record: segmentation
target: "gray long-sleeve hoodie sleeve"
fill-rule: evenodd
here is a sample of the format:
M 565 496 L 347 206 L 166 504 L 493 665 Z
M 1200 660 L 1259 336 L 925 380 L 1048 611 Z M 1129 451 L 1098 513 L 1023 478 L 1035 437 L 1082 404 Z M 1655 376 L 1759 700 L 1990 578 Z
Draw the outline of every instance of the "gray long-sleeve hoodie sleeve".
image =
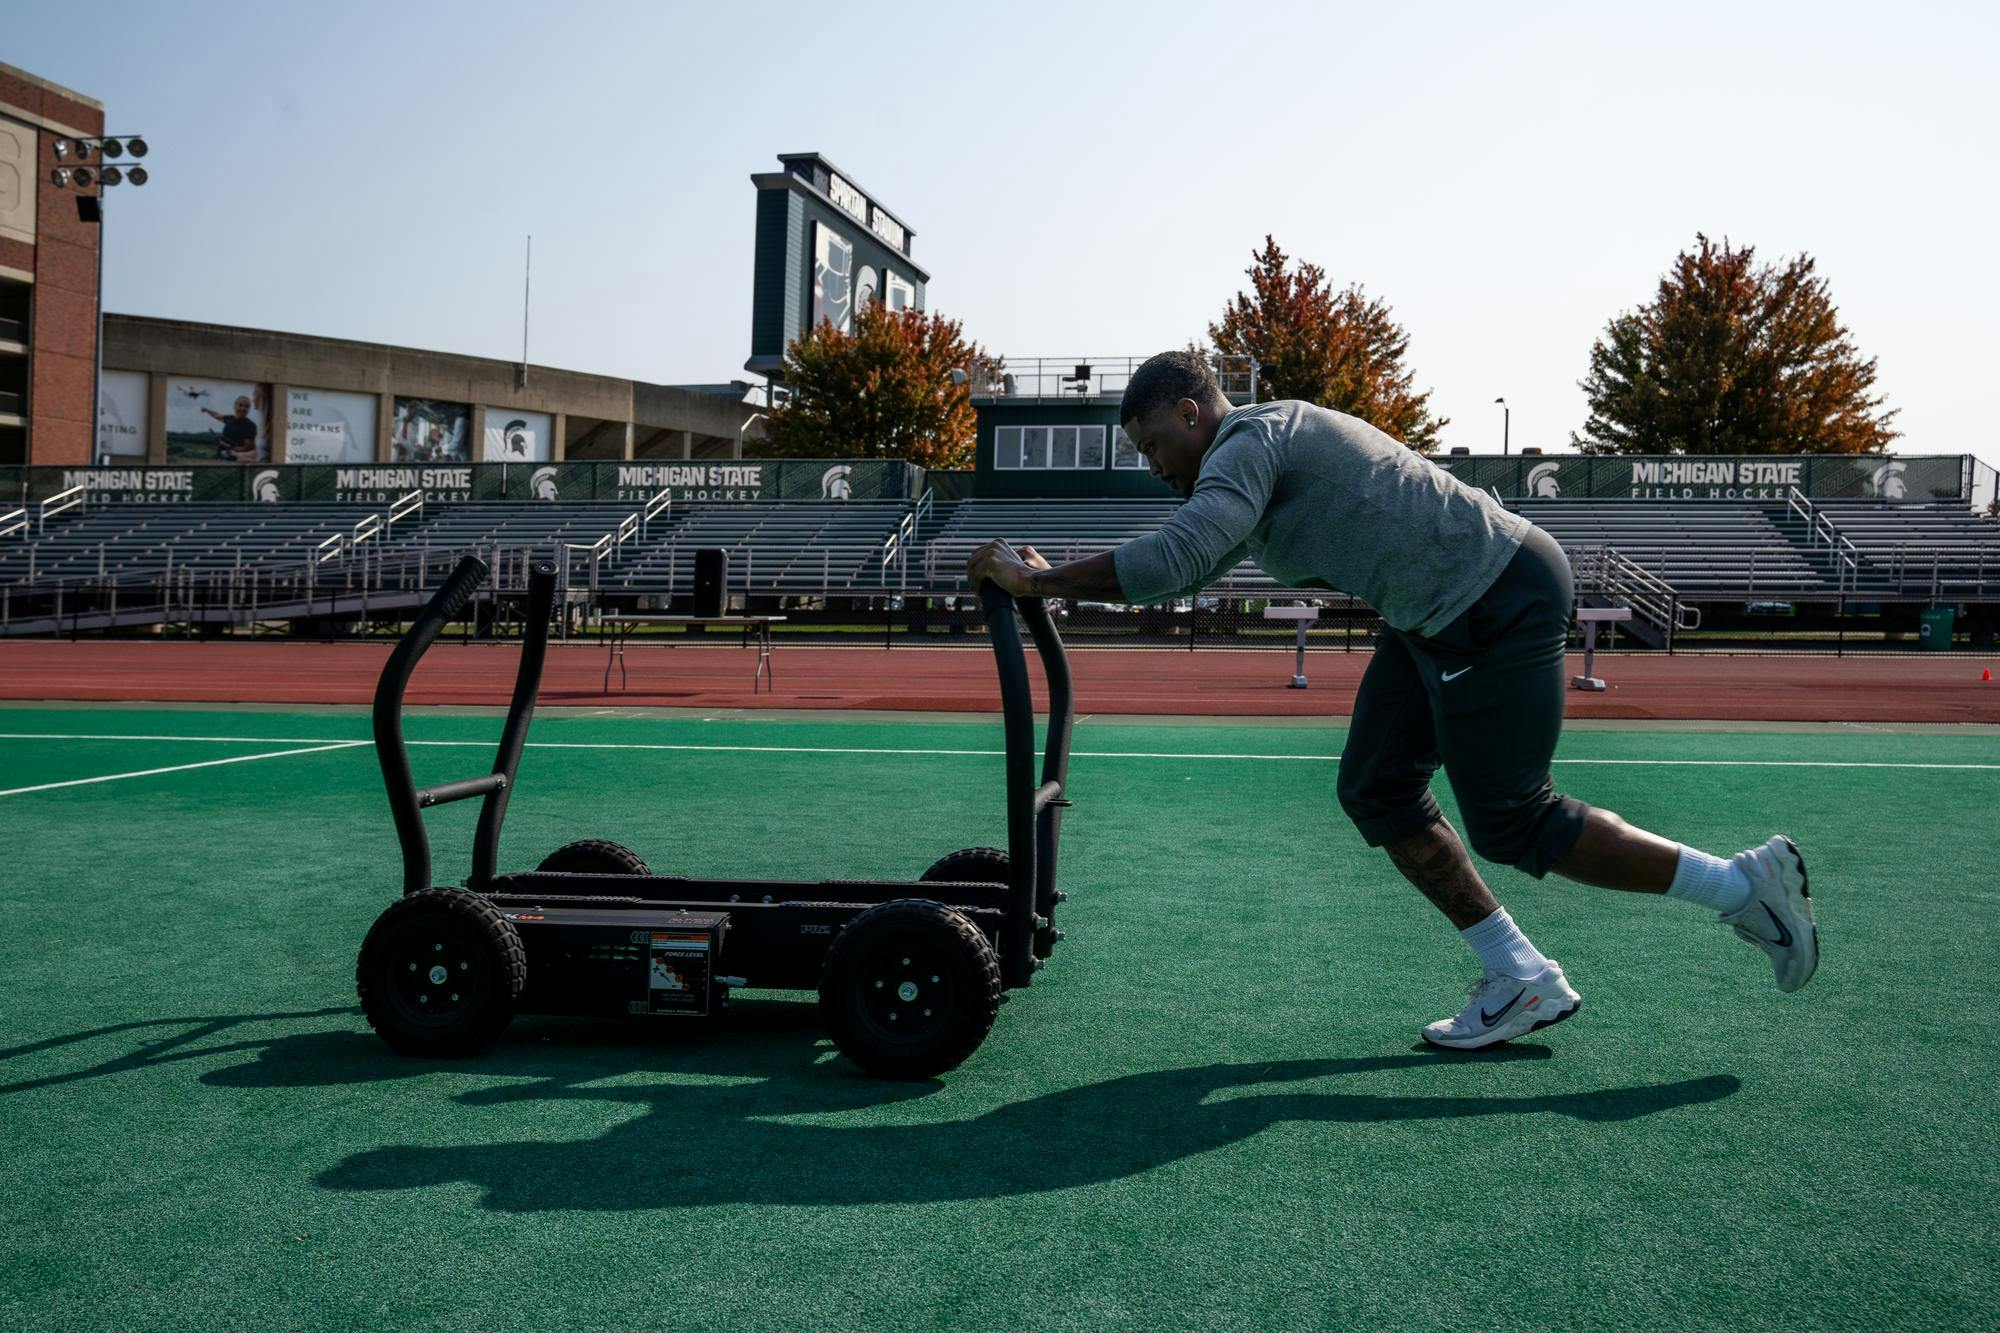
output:
M 1260 427 L 1245 425 L 1215 445 L 1203 463 L 1192 497 L 1158 529 L 1116 548 L 1114 561 L 1123 598 L 1133 604 L 1158 602 L 1190 595 L 1224 576 L 1248 555 L 1247 541 L 1268 507 L 1280 470 L 1273 444 Z
M 1298 401 L 1279 401 L 1234 408 L 1220 423 L 1189 500 L 1156 531 L 1117 548 L 1114 559 L 1122 595 L 1132 603 L 1152 602 L 1188 595 L 1215 581 L 1248 556 L 1282 587 L 1348 592 L 1374 606 L 1390 626 L 1422 635 L 1439 631 L 1480 596 L 1511 559 L 1531 524 L 1364 421 Z

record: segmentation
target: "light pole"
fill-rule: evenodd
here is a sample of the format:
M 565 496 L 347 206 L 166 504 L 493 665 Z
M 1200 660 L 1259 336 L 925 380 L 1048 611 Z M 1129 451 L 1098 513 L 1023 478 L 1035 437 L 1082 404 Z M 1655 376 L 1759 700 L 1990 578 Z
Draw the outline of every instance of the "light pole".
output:
M 50 171 L 51 182 L 56 188 L 78 190 L 76 201 L 79 221 L 99 226 L 96 254 L 96 329 L 94 341 L 93 396 L 91 423 L 91 457 L 98 457 L 98 420 L 102 413 L 103 271 L 105 245 L 103 191 L 127 182 L 138 188 L 149 180 L 148 170 L 136 163 L 126 168 L 114 164 L 128 152 L 135 159 L 146 157 L 150 147 L 140 134 L 56 138 L 51 146 L 59 163 L 76 162 L 74 166 L 58 165 Z M 94 168 L 88 164 L 94 155 L 100 164 Z
M 751 414 L 741 422 L 737 433 L 734 457 L 739 460 L 743 457 L 743 446 L 744 436 L 751 424 L 759 420 L 768 420 L 767 414 L 762 412 L 756 412 Z
M 1503 456 L 1507 456 L 1509 452 L 1510 420 L 1511 414 L 1504 397 L 1498 397 L 1493 401 L 1503 407 Z

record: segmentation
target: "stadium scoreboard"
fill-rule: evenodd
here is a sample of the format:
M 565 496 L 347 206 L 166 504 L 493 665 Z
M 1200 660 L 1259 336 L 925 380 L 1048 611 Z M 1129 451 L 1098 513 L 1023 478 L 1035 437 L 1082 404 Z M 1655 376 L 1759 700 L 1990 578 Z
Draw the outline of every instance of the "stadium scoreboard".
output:
M 744 369 L 767 376 L 781 377 L 784 352 L 789 343 L 822 323 L 850 333 L 855 314 L 869 302 L 879 302 L 894 310 L 923 308 L 929 275 L 910 258 L 914 233 L 904 222 L 818 153 L 780 154 L 781 171 L 751 175 L 757 198 L 751 354 Z

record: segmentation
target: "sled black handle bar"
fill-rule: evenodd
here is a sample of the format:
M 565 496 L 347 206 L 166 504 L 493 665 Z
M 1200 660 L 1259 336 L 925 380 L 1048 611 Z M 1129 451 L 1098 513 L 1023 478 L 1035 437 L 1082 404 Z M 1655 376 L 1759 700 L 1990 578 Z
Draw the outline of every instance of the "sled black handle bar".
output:
M 470 883 L 485 885 L 494 875 L 501 825 L 538 693 L 556 584 L 555 562 L 544 557 L 530 563 L 526 629 L 515 687 L 492 772 L 482 776 L 420 789 L 415 786 L 402 727 L 402 708 L 407 685 L 417 663 L 449 623 L 462 613 L 490 571 L 484 561 L 471 555 L 461 559 L 397 644 L 379 678 L 373 706 L 373 727 L 376 749 L 404 861 L 404 893 L 413 893 L 431 886 L 431 862 L 422 811 L 432 806 L 475 797 L 485 797 L 475 835 Z
M 988 581 L 980 588 L 982 607 L 997 663 L 1004 722 L 1010 892 L 1006 917 L 1009 936 L 1003 954 L 1006 986 L 1026 986 L 1038 965 L 1034 947 L 1036 930 L 1046 928 L 1055 903 L 1055 873 L 1061 810 L 1069 804 L 1065 791 L 1073 717 L 1073 690 L 1066 652 L 1041 597 L 1015 598 Z M 1040 782 L 1035 782 L 1034 708 L 1029 677 L 1015 613 L 1017 608 L 1042 661 L 1049 697 L 1047 732 Z

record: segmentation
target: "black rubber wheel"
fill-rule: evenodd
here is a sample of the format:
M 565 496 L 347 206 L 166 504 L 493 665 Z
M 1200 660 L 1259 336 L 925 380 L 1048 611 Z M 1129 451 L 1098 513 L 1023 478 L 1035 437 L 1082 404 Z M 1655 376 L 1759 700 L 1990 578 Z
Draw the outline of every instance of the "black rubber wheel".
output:
M 926 1078 L 959 1066 L 984 1041 L 997 1015 L 1002 993 L 999 959 L 991 943 L 965 916 L 934 900 L 906 899 L 875 905 L 853 918 L 836 938 L 826 958 L 819 990 L 820 1008 L 836 1046 L 865 1071 L 886 1078 Z
M 991 883 L 1008 884 L 1010 857 L 1006 851 L 988 847 L 978 847 L 960 850 L 943 857 L 929 867 L 919 879 L 925 883 Z
M 536 868 L 540 871 L 594 874 L 645 875 L 650 873 L 646 863 L 637 854 L 620 844 L 607 840 L 590 839 L 570 843 L 549 854 Z
M 406 1055 L 458 1056 L 476 1053 L 508 1026 L 526 979 L 526 955 L 516 927 L 481 896 L 455 888 L 431 888 L 404 897 L 384 911 L 368 933 L 358 958 L 356 980 L 362 1008 L 371 1026 L 393 1048 Z

